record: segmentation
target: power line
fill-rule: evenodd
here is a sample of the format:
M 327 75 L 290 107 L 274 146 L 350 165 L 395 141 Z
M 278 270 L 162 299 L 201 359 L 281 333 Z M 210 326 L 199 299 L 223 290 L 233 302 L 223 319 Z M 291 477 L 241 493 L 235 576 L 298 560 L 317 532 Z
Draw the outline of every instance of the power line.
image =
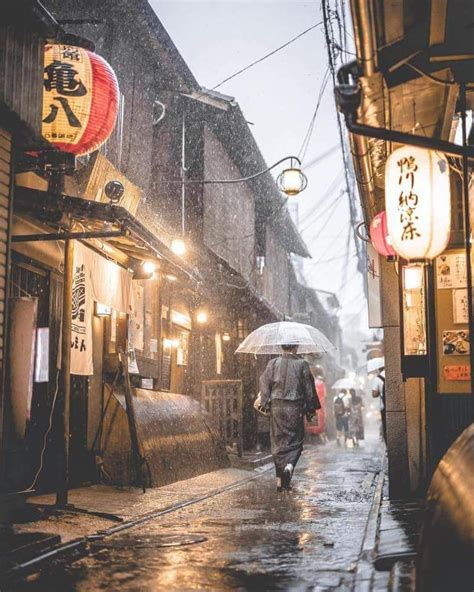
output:
M 326 200 L 333 192 L 339 185 L 341 181 L 340 172 L 338 174 L 324 193 L 318 200 L 314 206 L 310 210 L 305 213 L 305 222 L 300 229 L 299 227 L 300 232 L 304 232 L 313 222 L 316 215 L 320 216 L 324 215 L 327 210 L 331 205 L 334 201 L 329 201 L 325 209 L 320 210 L 321 205 L 323 205 Z M 336 200 L 341 196 L 339 195 Z
M 305 172 L 307 170 L 321 161 L 331 154 L 340 149 L 340 145 L 336 144 L 331 148 L 327 150 L 327 151 L 316 157 L 307 164 L 306 164 L 304 168 Z
M 312 261 L 305 261 L 305 266 L 313 267 L 308 274 L 310 278 L 316 273 L 320 272 L 317 268 L 318 266 L 327 264 L 344 259 L 346 256 L 345 251 L 343 254 L 332 257 L 324 260 Z M 357 254 L 353 252 L 349 260 L 352 260 Z
M 322 0 L 321 5 L 323 14 L 324 30 L 327 52 L 334 89 L 336 85 L 336 70 L 335 72 L 337 57 L 336 52 L 338 47 L 344 47 L 346 43 L 345 35 L 348 33 L 345 27 L 341 26 L 341 20 L 337 10 L 337 2 L 335 11 L 330 8 L 330 0 Z M 349 176 L 351 170 L 342 126 L 340 113 L 337 111 L 336 116 L 344 166 L 344 173 L 346 184 L 349 203 L 350 217 L 353 225 L 357 218 L 357 210 L 354 193 L 354 180 L 352 174 L 350 181 Z M 356 241 L 355 228 L 353 227 L 354 238 L 358 260 L 358 269 L 362 275 L 363 273 L 364 260 L 363 247 Z M 335 37 L 332 25 L 333 18 L 333 14 L 340 27 L 340 44 L 335 43 Z M 343 4 L 341 4 L 342 10 L 344 10 Z
M 305 157 L 312 135 L 316 118 L 329 78 L 329 67 L 327 67 L 321 85 L 315 109 L 309 124 L 306 134 L 299 152 L 299 156 L 301 161 L 303 161 Z
M 330 241 L 323 253 L 316 262 L 321 261 L 325 255 L 329 252 L 332 247 L 336 242 L 336 239 L 332 239 L 334 240 Z M 341 196 L 343 195 L 342 193 Z
M 323 221 L 319 220 L 319 225 L 316 229 L 312 228 L 312 235 L 319 235 L 323 228 L 325 228 L 331 218 L 334 214 L 337 208 L 344 193 L 342 191 L 334 201 L 330 202 L 326 208 L 320 213 L 318 212 L 321 218 L 326 212 L 327 214 L 326 218 Z M 300 232 L 305 233 L 313 224 L 315 220 L 310 220 Z
M 227 82 L 241 74 L 270 57 L 291 44 L 312 30 L 319 26 L 323 24 L 323 20 L 313 25 L 307 29 L 303 31 L 279 47 L 260 58 L 249 64 L 240 70 L 229 76 L 210 89 L 215 90 Z

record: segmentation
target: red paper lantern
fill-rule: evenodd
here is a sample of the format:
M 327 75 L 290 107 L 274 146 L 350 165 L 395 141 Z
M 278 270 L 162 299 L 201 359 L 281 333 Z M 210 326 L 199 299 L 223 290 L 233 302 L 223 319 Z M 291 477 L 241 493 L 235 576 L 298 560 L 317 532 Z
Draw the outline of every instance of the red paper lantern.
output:
M 113 70 L 103 58 L 83 48 L 59 44 L 45 46 L 42 135 L 60 150 L 78 155 L 88 154 L 99 148 L 109 137 L 114 127 L 118 112 L 119 92 L 117 80 Z
M 384 257 L 395 257 L 396 253 L 391 245 L 388 232 L 386 212 L 384 211 L 375 216 L 370 225 L 370 236 L 372 244 L 377 252 Z

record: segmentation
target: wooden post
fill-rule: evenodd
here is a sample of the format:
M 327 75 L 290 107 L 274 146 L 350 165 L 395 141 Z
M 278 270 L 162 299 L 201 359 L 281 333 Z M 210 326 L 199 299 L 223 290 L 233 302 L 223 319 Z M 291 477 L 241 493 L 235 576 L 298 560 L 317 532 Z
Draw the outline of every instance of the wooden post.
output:
M 60 465 L 59 478 L 56 495 L 56 505 L 63 507 L 68 505 L 69 458 L 70 422 L 71 358 L 71 336 L 72 314 L 72 296 L 74 265 L 74 240 L 65 240 L 62 320 L 61 347 L 61 382 L 60 387 L 63 433 L 62 443 L 60 454 Z

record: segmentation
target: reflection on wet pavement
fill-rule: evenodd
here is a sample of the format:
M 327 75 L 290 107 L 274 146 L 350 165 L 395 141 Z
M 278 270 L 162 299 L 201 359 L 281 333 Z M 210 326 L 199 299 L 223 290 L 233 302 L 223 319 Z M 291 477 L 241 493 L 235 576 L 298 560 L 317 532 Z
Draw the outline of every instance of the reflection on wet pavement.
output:
M 331 443 L 324 446 L 308 446 L 295 474 L 292 493 L 286 494 L 276 493 L 272 471 L 255 481 L 139 526 L 96 544 L 93 556 L 66 567 L 59 567 L 16 587 L 15 591 L 60 591 L 122 590 L 127 592 L 171 590 L 289 590 L 349 590 L 358 558 L 374 487 L 374 474 L 379 468 L 378 440 L 375 436 L 363 449 L 340 450 Z M 164 547 L 159 544 L 166 536 L 183 545 Z M 201 542 L 192 539 L 186 539 L 189 535 L 202 538 Z

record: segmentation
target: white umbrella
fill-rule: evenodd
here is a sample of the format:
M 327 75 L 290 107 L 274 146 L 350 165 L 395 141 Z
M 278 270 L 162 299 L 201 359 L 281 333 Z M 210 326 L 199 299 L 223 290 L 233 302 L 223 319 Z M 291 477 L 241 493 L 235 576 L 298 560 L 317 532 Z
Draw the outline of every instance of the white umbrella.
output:
M 297 353 L 301 354 L 316 353 L 325 353 L 334 350 L 335 348 L 322 332 L 314 327 L 300 323 L 295 322 L 283 321 L 264 325 L 255 330 L 247 336 L 234 353 L 272 354 L 278 354 L 282 353 L 281 345 L 298 345 Z
M 355 380 L 348 378 L 343 378 L 338 380 L 330 387 L 333 389 L 339 389 L 343 390 L 348 389 L 355 389 L 359 388 L 360 385 L 357 384 Z
M 367 369 L 368 373 L 371 373 L 385 366 L 385 361 L 384 357 L 377 357 L 369 360 L 368 359 L 367 365 Z

